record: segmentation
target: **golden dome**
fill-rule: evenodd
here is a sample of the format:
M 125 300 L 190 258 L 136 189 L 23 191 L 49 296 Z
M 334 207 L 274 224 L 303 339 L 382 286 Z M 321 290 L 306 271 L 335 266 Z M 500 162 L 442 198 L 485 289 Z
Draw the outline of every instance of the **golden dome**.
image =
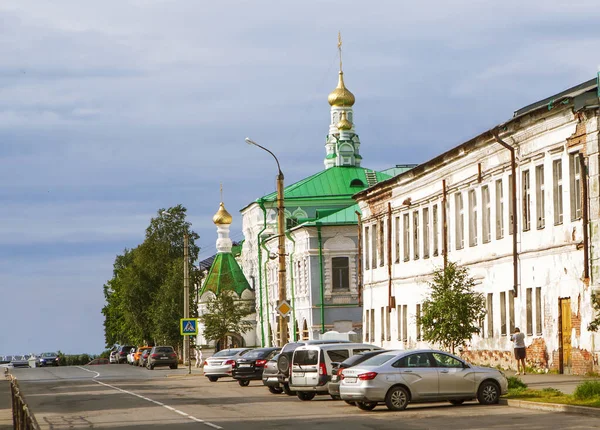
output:
M 223 203 L 221 201 L 219 209 L 215 215 L 213 217 L 213 223 L 218 225 L 219 224 L 231 224 L 232 222 L 232 217 L 226 210 Z
M 341 118 L 337 125 L 336 125 L 339 130 L 351 130 L 352 127 L 352 123 L 347 119 L 345 110 L 341 114 Z
M 348 107 L 352 106 L 355 102 L 355 98 L 353 94 L 345 87 L 343 79 L 343 73 L 341 70 L 339 73 L 339 79 L 337 87 L 330 93 L 328 97 L 328 101 L 331 106 L 344 106 Z

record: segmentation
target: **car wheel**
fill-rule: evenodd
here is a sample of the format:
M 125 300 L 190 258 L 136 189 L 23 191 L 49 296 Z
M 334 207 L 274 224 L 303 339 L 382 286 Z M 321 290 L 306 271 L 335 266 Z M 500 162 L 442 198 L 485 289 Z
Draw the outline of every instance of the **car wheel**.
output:
M 315 397 L 316 393 L 312 392 L 306 392 L 298 391 L 297 394 L 297 396 L 300 400 L 305 401 L 309 401 L 313 399 Z
M 375 402 L 356 402 L 356 406 L 360 409 L 366 411 L 370 411 L 374 409 L 377 405 L 377 403 Z
M 283 389 L 282 388 L 269 386 L 268 388 L 270 392 L 270 393 L 275 394 L 279 394 L 283 393 Z
M 341 400 L 341 397 L 338 395 L 330 395 L 333 400 Z
M 249 386 L 250 382 L 249 380 L 238 380 L 239 385 L 243 387 Z
M 211 382 L 217 382 L 219 378 L 214 376 L 208 376 L 208 380 Z
M 290 389 L 288 384 L 283 384 L 283 390 L 288 396 L 292 396 L 296 395 L 296 392 Z
M 171 365 L 170 368 L 173 369 L 177 369 L 178 367 L 178 366 L 176 363 L 175 365 Z
M 477 398 L 480 403 L 485 405 L 498 404 L 500 395 L 499 388 L 494 382 L 490 381 L 484 381 L 480 386 L 478 391 Z
M 394 411 L 400 411 L 406 409 L 409 402 L 409 396 L 408 392 L 405 388 L 400 386 L 396 386 L 391 388 L 386 395 L 385 402 L 388 409 Z
M 449 401 L 452 405 L 457 406 L 459 406 L 463 404 L 464 402 L 464 400 L 451 400 Z
M 356 403 L 354 401 L 344 400 L 345 403 L 352 406 L 356 406 Z

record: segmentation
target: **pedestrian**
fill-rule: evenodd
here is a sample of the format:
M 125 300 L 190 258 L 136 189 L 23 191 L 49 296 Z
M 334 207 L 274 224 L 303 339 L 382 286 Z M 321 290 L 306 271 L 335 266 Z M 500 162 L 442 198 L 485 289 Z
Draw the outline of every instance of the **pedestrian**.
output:
M 516 327 L 513 334 L 511 335 L 510 339 L 513 343 L 515 359 L 517 360 L 517 375 L 521 374 L 525 375 L 525 363 L 526 355 L 525 338 L 525 334 L 520 332 L 520 328 Z
M 201 366 L 202 360 L 202 352 L 201 347 L 200 345 L 196 345 L 195 349 L 196 353 L 196 363 L 195 367 L 198 368 L 202 367 Z

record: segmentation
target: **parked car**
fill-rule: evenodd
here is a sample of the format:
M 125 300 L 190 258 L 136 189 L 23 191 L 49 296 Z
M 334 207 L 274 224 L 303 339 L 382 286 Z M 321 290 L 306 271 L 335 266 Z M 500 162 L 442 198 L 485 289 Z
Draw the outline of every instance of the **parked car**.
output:
M 272 348 L 259 348 L 248 351 L 242 356 L 236 360 L 235 366 L 232 367 L 232 377 L 237 380 L 240 386 L 248 386 L 251 380 L 261 380 L 266 363 L 280 351 L 280 348 Z
M 19 355 L 17 356 L 12 356 L 12 360 L 10 361 L 10 365 L 13 367 L 29 367 L 29 356 L 23 355 Z
M 203 366 L 204 374 L 210 382 L 216 382 L 219 378 L 232 376 L 232 370 L 237 359 L 250 350 L 250 348 L 232 348 L 219 351 L 205 361 Z
M 130 353 L 132 348 L 135 348 L 135 346 L 129 345 L 125 345 L 123 346 L 119 346 L 118 350 L 117 348 L 117 353 L 118 363 L 126 363 L 127 361 L 127 354 L 129 354 Z
M 306 345 L 298 347 L 294 350 L 292 358 L 291 375 L 289 379 L 289 387 L 291 391 L 296 391 L 298 398 L 303 401 L 312 400 L 316 394 L 329 394 L 328 385 L 332 373 L 332 362 L 338 363 L 361 352 L 366 351 L 380 350 L 381 348 L 374 345 L 359 343 L 344 343 L 342 344 Z
M 454 405 L 459 405 L 468 400 L 476 399 L 483 405 L 498 403 L 500 396 L 508 392 L 508 383 L 504 373 L 496 369 L 472 365 L 453 355 L 437 350 L 391 351 L 380 354 L 365 361 L 358 366 L 343 369 L 340 387 L 340 395 L 343 400 L 354 401 L 361 410 L 372 410 L 380 403 L 385 403 L 388 409 L 396 411 L 404 410 L 410 402 L 431 402 L 448 401 Z
M 339 399 L 340 395 L 339 388 L 341 380 L 341 375 L 343 370 L 360 364 L 373 356 L 386 352 L 386 350 L 380 349 L 381 350 L 364 351 L 348 358 L 340 363 L 332 362 L 332 374 L 328 386 L 328 391 L 332 398 Z
M 150 351 L 147 357 L 147 361 L 146 368 L 152 370 L 158 366 L 168 366 L 172 369 L 177 369 L 178 365 L 178 357 L 172 346 L 154 346 Z
M 109 363 L 112 364 L 118 364 L 118 358 L 119 356 L 117 351 L 111 351 L 109 357 Z
M 278 375 L 277 360 L 280 354 L 277 354 L 269 360 L 265 364 L 262 376 L 263 385 L 267 386 L 267 387 L 272 394 L 280 394 L 284 391 L 282 387 L 278 380 Z
M 55 352 L 43 352 L 38 358 L 38 365 L 42 367 L 45 366 L 58 366 L 59 364 L 59 357 L 57 353 Z
M 150 346 L 141 346 L 143 347 L 138 347 L 136 351 L 133 355 L 132 362 L 131 364 L 137 366 L 139 363 L 140 358 L 143 352 L 143 351 L 148 350 L 148 351 L 152 349 L 152 347 Z
M 305 340 L 303 341 L 298 341 L 289 343 L 284 346 L 281 351 L 277 362 L 278 372 L 278 383 L 283 389 L 286 394 L 291 395 L 297 395 L 289 387 L 289 376 L 290 364 L 292 360 L 292 355 L 295 349 L 301 346 L 306 345 L 336 344 L 339 343 L 351 343 L 350 341 L 342 340 Z
M 146 367 L 147 363 L 148 356 L 151 351 L 152 348 L 144 350 L 143 350 L 139 360 L 137 364 L 141 367 Z

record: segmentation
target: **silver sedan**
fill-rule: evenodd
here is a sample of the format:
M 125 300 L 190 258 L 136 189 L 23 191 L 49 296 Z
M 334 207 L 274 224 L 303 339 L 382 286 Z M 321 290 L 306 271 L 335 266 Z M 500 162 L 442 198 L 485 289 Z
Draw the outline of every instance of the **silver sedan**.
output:
M 249 348 L 231 348 L 219 351 L 205 361 L 203 368 L 204 374 L 210 382 L 216 382 L 219 378 L 232 376 L 232 369 L 237 359 L 251 349 Z
M 483 404 L 497 404 L 500 396 L 508 392 L 508 382 L 503 372 L 492 368 L 474 366 L 453 355 L 438 350 L 405 350 L 385 352 L 369 359 L 357 366 L 343 370 L 340 388 L 340 395 L 343 400 L 355 402 L 360 409 L 372 410 L 380 403 L 385 403 L 388 409 L 397 411 L 404 410 L 410 402 L 429 402 L 448 401 L 457 406 L 468 400 L 476 399 Z

